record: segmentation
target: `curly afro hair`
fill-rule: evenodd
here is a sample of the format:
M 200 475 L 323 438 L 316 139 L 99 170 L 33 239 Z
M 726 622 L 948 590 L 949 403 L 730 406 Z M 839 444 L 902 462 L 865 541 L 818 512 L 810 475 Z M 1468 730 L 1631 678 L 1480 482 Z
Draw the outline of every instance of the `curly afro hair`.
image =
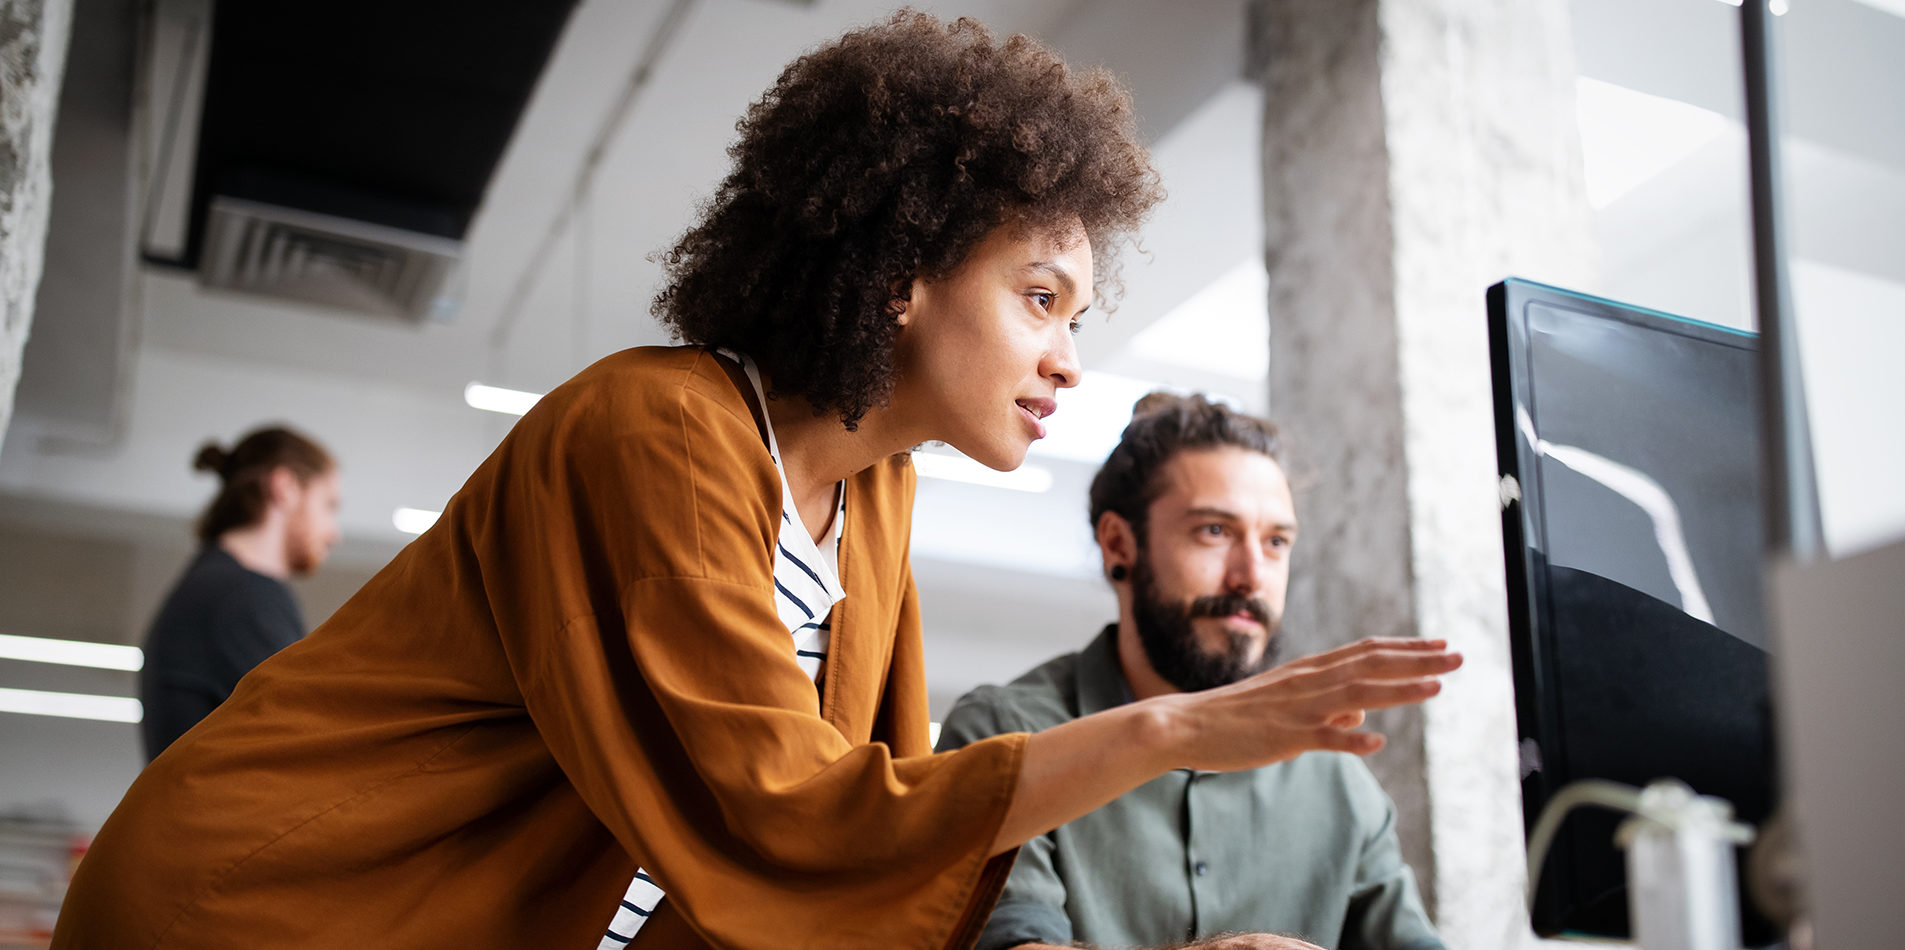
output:
M 966 18 L 948 25 L 922 13 L 902 11 L 884 23 L 856 31 L 794 61 L 737 124 L 740 140 L 728 149 L 734 167 L 704 208 L 702 221 L 661 257 L 668 280 L 652 310 L 684 342 L 746 351 L 767 371 L 777 395 L 797 394 L 821 414 L 836 413 L 849 429 L 892 395 L 897 327 L 888 305 L 916 280 L 946 277 L 995 227 L 1062 228 L 1077 220 L 1102 260 L 1096 292 L 1116 283 L 1111 243 L 1131 235 L 1163 191 L 1137 134 L 1129 95 L 1108 71 L 1071 72 L 1053 52 L 1020 34 L 997 44 L 983 25 Z

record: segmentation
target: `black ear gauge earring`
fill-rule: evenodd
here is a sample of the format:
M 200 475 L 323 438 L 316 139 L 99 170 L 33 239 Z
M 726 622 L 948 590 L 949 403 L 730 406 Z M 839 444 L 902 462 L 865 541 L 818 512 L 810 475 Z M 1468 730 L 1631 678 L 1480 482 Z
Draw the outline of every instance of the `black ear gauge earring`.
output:
M 1127 568 L 1122 565 L 1113 565 L 1108 572 L 1109 578 L 1114 582 L 1120 582 L 1125 580 L 1128 574 Z

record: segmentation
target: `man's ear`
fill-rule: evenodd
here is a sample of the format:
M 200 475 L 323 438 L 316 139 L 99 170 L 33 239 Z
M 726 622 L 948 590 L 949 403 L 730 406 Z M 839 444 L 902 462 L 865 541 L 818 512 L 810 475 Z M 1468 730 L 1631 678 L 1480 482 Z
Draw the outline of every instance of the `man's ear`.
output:
M 1128 571 L 1137 559 L 1137 546 L 1134 528 L 1122 515 L 1108 510 L 1101 515 L 1095 529 L 1095 537 L 1100 550 L 1104 571 L 1108 577 Z M 1123 577 L 1118 575 L 1115 580 Z
M 272 470 L 267 481 L 268 494 L 267 501 L 269 505 L 288 507 L 295 505 L 304 486 L 294 472 L 287 466 L 279 465 Z

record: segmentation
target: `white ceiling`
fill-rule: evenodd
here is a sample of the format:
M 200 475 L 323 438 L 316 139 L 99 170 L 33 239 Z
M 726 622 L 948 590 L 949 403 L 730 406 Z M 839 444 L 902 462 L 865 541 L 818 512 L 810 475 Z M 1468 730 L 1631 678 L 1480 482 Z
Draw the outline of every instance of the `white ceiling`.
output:
M 346 562 L 376 564 L 404 541 L 389 520 L 395 507 L 438 508 L 506 431 L 510 419 L 464 407 L 461 389 L 472 380 L 540 392 L 597 357 L 625 346 L 666 342 L 647 311 L 660 271 L 647 260 L 693 221 L 696 202 L 723 176 L 735 119 L 794 55 L 888 9 L 885 0 L 693 0 L 624 116 L 614 114 L 618 100 L 673 4 L 583 0 L 566 31 L 474 223 L 449 319 L 417 326 L 200 290 L 188 275 L 146 270 L 137 278 L 133 369 L 120 394 L 129 415 L 117 439 L 101 444 L 54 439 L 27 414 L 16 417 L 0 457 L 0 490 L 10 504 L 70 513 L 77 532 L 114 523 L 175 525 L 195 512 L 210 488 L 186 469 L 199 440 L 230 437 L 266 420 L 290 420 L 332 446 L 343 464 Z M 1091 321 L 1079 344 L 1088 367 L 1121 377 L 1226 391 L 1260 408 L 1262 361 L 1236 359 L 1239 322 L 1264 326 L 1260 310 L 1239 316 L 1234 287 L 1250 285 L 1260 243 L 1256 89 L 1242 80 L 1243 0 L 976 0 L 920 5 L 1045 37 L 1076 63 L 1104 62 L 1131 84 L 1170 196 L 1143 235 L 1144 254 L 1126 255 L 1126 295 L 1109 321 Z M 939 693 L 1007 675 L 1050 653 L 1082 643 L 1108 614 L 1082 512 L 1091 463 L 1045 456 L 1032 461 L 1053 471 L 1054 488 L 1038 495 L 928 480 L 919 493 L 915 548 Z M 1832 274 L 1891 285 L 1905 278 L 1900 226 L 1905 217 L 1905 111 L 1896 108 L 1905 20 L 1850 0 L 1796 0 L 1784 23 L 1790 72 L 1788 128 L 1804 141 L 1795 151 L 1795 246 L 1811 286 L 1841 287 Z M 1747 315 L 1744 147 L 1724 134 L 1612 203 L 1598 217 L 1606 263 L 1596 292 L 1734 324 Z M 1738 117 L 1736 10 L 1714 0 L 1577 0 L 1575 32 L 1583 75 Z M 1090 407 L 1084 391 L 1064 397 L 1052 427 L 1115 431 L 1124 407 Z M 583 176 L 589 143 L 612 129 L 594 172 Z M 1827 400 L 1836 407 L 1879 398 L 1856 386 Z M 556 228 L 581 175 L 587 187 L 575 215 Z M 1872 469 L 1855 453 L 1821 468 Z M 1845 523 L 1871 524 L 1871 510 L 1854 505 Z M 1224 356 L 1195 366 L 1198 352 Z M 1172 347 L 1145 346 L 1165 334 Z

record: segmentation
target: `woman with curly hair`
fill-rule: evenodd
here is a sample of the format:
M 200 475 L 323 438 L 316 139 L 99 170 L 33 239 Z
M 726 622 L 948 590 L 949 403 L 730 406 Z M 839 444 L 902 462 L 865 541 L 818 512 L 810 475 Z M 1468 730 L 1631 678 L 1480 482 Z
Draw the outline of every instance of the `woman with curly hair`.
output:
M 1093 259 L 1130 231 L 1160 194 L 1122 91 L 1104 72 L 1074 73 L 1035 42 L 905 13 L 797 59 L 742 121 L 732 172 L 666 262 L 669 280 L 655 310 L 687 345 L 616 353 L 541 399 L 423 534 L 314 634 L 260 666 L 215 713 L 162 754 L 136 782 L 76 871 L 54 947 L 968 947 L 984 921 L 1018 845 L 1172 768 L 1247 768 L 1316 748 L 1370 750 L 1359 710 L 1422 699 L 1452 661 L 1439 648 L 1380 644 L 1226 690 L 1134 704 L 1033 736 L 1003 735 L 942 756 L 930 754 L 919 615 L 908 560 L 913 444 L 940 439 L 997 469 L 1018 466 L 1060 389 L 1078 382 L 1073 326 L 1104 280 Z

